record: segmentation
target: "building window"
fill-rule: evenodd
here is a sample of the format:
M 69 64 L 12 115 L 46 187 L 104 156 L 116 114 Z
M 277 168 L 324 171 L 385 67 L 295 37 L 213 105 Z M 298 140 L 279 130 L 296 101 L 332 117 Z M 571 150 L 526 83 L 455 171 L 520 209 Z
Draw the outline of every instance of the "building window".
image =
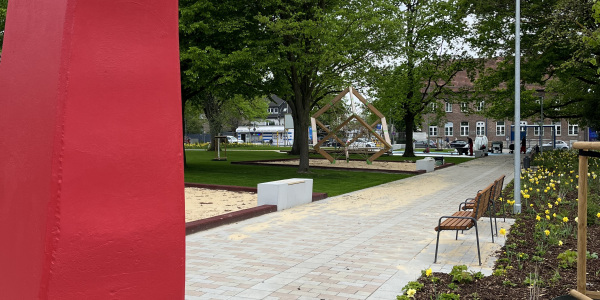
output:
M 534 136 L 540 136 L 540 126 L 536 126 L 535 128 L 534 126 Z M 542 127 L 541 132 L 542 137 L 544 134 L 544 128 Z
M 268 111 L 270 113 L 278 113 L 278 108 L 274 107 L 275 108 L 269 108 Z
M 505 136 L 505 125 L 504 121 L 499 121 L 497 122 L 496 123 L 496 135 L 499 136 Z
M 431 104 L 430 102 L 430 107 L 432 111 L 435 111 L 437 108 L 437 104 L 436 102 L 432 102 Z
M 460 135 L 463 136 L 468 136 L 469 132 L 469 123 L 467 122 L 461 122 L 460 131 Z
M 429 135 L 432 136 L 437 136 L 438 134 L 438 127 L 436 126 L 429 126 Z
M 452 112 L 452 103 L 446 102 L 445 103 L 445 112 Z
M 520 131 L 523 132 L 525 132 L 527 128 L 526 125 L 527 127 L 527 121 L 521 121 L 520 124 L 521 128 L 520 126 Z
M 445 124 L 445 135 L 448 136 L 453 136 L 453 123 L 451 122 Z
M 485 123 L 480 121 L 476 123 L 476 135 L 479 136 L 485 135 Z
M 484 101 L 480 101 L 477 105 L 476 110 L 478 111 L 482 111 L 484 107 L 484 103 L 485 105 Z
M 561 123 L 560 121 L 558 122 L 554 122 L 553 124 L 555 128 L 555 133 L 557 136 L 561 136 L 562 133 L 561 128 Z
M 578 135 L 579 133 L 579 128 L 577 124 L 573 124 L 569 123 L 568 126 L 568 135 Z
M 468 110 L 468 103 L 464 102 L 460 103 L 460 108 L 461 112 L 467 112 Z

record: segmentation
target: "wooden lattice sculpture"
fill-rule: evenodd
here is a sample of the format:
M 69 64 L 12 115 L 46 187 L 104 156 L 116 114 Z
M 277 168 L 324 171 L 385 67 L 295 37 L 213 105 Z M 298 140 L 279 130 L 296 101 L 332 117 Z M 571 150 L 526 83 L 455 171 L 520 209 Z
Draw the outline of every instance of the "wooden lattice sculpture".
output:
M 344 90 L 331 101 L 314 114 L 311 118 L 313 141 L 313 148 L 319 153 L 329 160 L 331 163 L 335 163 L 335 159 L 321 147 L 328 140 L 333 138 L 345 148 L 347 153 L 348 147 L 359 139 L 364 133 L 360 133 L 347 142 L 338 137 L 338 133 L 353 120 L 355 120 L 378 140 L 384 147 L 366 159 L 367 163 L 371 163 L 380 156 L 392 149 L 391 145 L 385 116 L 381 113 L 361 95 L 351 87 Z M 342 99 L 348 92 L 352 101 L 352 94 L 367 107 L 367 108 L 379 118 L 374 123 L 370 125 L 363 120 L 356 112 L 353 102 L 352 103 L 352 115 L 336 127 L 330 130 L 321 122 L 317 119 Z M 324 138 L 317 142 L 317 126 L 327 133 Z M 374 128 L 380 123 L 382 123 L 383 137 L 377 133 Z

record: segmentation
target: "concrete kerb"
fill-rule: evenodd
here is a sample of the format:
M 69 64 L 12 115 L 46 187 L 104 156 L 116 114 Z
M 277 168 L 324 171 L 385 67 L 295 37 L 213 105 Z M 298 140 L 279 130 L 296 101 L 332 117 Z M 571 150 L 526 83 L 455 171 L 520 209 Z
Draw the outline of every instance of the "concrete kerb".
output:
M 228 224 L 238 222 L 265 214 L 277 211 L 277 205 L 262 205 L 260 206 L 254 207 L 209 218 L 194 221 L 186 222 L 186 235 Z M 257 193 L 257 188 L 249 187 L 207 184 L 193 183 L 185 183 L 185 187 L 192 187 L 216 190 L 224 190 L 238 192 L 244 192 Z M 312 202 L 328 198 L 327 193 L 320 193 L 312 192 Z

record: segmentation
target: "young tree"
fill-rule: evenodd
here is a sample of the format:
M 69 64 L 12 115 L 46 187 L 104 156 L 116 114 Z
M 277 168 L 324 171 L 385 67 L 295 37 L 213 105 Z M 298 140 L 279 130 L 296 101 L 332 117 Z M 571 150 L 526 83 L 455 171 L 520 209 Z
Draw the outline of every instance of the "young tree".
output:
M 429 1 L 413 0 L 400 0 L 397 5 L 401 8 L 397 20 L 398 32 L 402 38 L 397 47 L 396 58 L 393 63 L 374 69 L 372 83 L 375 89 L 377 98 L 376 105 L 381 111 L 390 111 L 393 119 L 402 121 L 406 135 L 406 148 L 403 156 L 414 157 L 413 140 L 413 132 L 421 122 L 423 113 L 431 112 L 430 108 L 432 103 L 437 103 L 441 98 L 450 101 L 459 94 L 449 87 L 453 79 L 459 71 L 471 69 L 475 61 L 469 58 L 467 51 L 463 49 L 462 39 L 467 36 L 468 30 L 465 20 L 466 14 L 458 6 L 458 1 L 433 0 Z

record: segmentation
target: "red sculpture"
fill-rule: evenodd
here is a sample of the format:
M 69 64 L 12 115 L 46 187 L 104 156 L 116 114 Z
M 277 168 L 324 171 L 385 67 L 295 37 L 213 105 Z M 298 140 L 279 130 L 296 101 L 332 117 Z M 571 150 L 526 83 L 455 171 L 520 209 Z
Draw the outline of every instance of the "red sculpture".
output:
M 8 9 L 5 38 L 0 69 L 0 231 L 0 291 L 2 299 L 184 299 L 184 269 L 185 253 L 184 204 L 178 37 L 178 9 L 176 0 L 114 1 L 110 0 L 10 0 Z

